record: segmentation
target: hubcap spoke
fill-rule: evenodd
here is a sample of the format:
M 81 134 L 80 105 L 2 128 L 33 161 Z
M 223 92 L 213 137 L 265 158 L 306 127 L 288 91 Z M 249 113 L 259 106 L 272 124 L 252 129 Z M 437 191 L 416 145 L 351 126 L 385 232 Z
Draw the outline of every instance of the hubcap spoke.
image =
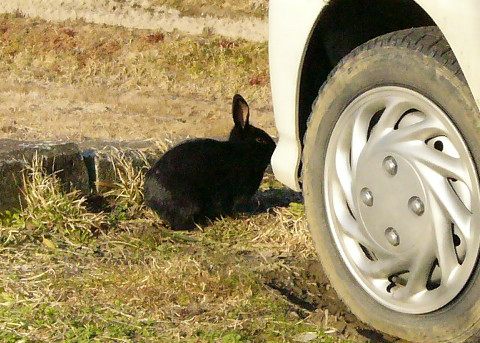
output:
M 385 109 L 381 115 L 380 118 L 373 129 L 369 140 L 372 142 L 376 142 L 379 138 L 384 136 L 391 132 L 394 128 L 394 127 L 400 119 L 404 112 L 411 108 L 411 103 L 407 102 L 403 99 L 394 97 L 388 100 L 386 104 Z
M 462 181 L 468 185 L 469 181 L 468 172 L 466 171 L 461 159 L 453 157 L 428 146 L 425 144 L 419 144 L 414 147 L 410 147 L 409 157 L 417 163 L 424 166 L 446 178 L 450 178 Z
M 406 286 L 395 289 L 394 294 L 395 299 L 401 299 L 405 300 L 421 292 L 426 290 L 426 286 L 435 257 L 431 249 L 423 249 L 417 253 L 420 253 L 415 257 L 414 261 L 410 267 L 408 281 Z M 431 242 L 426 243 L 433 246 Z
M 447 285 L 453 273 L 459 265 L 458 259 L 456 254 L 452 235 L 450 226 L 448 221 L 443 218 L 434 216 L 433 225 L 435 233 L 437 253 L 438 260 L 441 271 L 441 275 L 442 285 Z
M 436 137 L 444 134 L 444 130 L 439 125 L 439 123 L 433 120 L 423 120 L 423 121 L 392 131 L 387 135 L 385 137 L 383 143 L 389 146 L 393 146 L 397 144 L 406 143 L 414 141 L 424 141 L 430 138 Z
M 406 270 L 411 262 L 411 257 L 407 254 L 399 256 L 394 256 L 386 257 L 380 260 L 375 261 L 365 260 L 360 261 L 357 265 L 360 270 L 367 275 L 373 278 L 385 278 L 386 275 L 389 276 Z
M 447 180 L 443 178 L 436 177 L 428 179 L 428 188 L 430 193 L 433 197 L 433 203 L 437 203 L 437 207 L 434 210 L 437 217 L 446 218 L 453 222 L 461 231 L 464 236 L 468 238 L 471 237 L 471 213 L 455 192 Z
M 336 219 L 343 229 L 344 234 L 355 240 L 367 248 L 371 250 L 375 249 L 376 247 L 374 243 L 366 234 L 362 229 L 359 223 L 354 219 L 346 208 L 340 203 L 336 203 L 334 206 L 336 207 L 335 213 Z
M 369 123 L 368 118 L 370 115 L 370 110 L 369 106 L 365 106 L 359 110 L 353 125 L 352 133 L 351 150 L 351 163 L 354 174 L 356 171 L 356 167 L 358 163 L 358 159 L 367 141 L 368 123 Z
M 338 152 L 336 158 L 335 166 L 336 168 L 337 176 L 336 180 L 341 187 L 343 193 L 346 201 L 351 210 L 355 210 L 353 199 L 352 188 L 352 171 L 349 164 L 348 160 L 348 156 L 344 153 Z

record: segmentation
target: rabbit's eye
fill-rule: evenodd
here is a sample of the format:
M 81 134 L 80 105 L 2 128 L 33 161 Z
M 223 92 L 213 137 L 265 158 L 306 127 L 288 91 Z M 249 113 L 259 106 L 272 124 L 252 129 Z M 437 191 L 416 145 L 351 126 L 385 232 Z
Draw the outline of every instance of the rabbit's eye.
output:
M 256 142 L 263 144 L 267 143 L 266 142 L 265 138 L 261 137 L 257 137 L 256 140 Z

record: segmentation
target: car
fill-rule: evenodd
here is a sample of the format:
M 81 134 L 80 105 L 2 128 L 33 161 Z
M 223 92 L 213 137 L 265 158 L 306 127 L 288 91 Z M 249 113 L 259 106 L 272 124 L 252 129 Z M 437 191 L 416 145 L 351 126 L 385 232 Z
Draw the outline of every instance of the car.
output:
M 378 330 L 414 342 L 480 342 L 480 271 L 478 263 L 480 243 L 480 191 L 478 170 L 480 165 L 480 2 L 473 0 L 269 0 L 269 58 L 274 112 L 279 141 L 272 158 L 272 165 L 276 178 L 289 187 L 303 193 L 310 232 L 324 270 L 337 294 L 357 317 Z

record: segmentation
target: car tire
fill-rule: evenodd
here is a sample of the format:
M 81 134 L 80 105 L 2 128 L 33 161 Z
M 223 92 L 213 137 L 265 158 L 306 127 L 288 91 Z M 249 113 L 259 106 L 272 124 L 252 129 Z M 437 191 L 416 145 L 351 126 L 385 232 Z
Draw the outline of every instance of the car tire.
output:
M 312 110 L 304 140 L 302 179 L 307 218 L 314 243 L 324 269 L 338 295 L 358 318 L 379 330 L 415 342 L 480 342 L 480 273 L 477 263 L 480 244 L 480 192 L 477 168 L 480 164 L 480 113 L 453 53 L 440 31 L 434 27 L 423 27 L 394 32 L 374 39 L 355 49 L 336 66 L 320 90 Z

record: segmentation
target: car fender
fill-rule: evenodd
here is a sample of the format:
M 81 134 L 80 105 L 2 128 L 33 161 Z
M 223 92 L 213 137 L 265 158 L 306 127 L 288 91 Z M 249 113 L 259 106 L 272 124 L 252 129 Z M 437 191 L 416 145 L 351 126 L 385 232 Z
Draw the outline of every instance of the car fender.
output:
M 272 157 L 272 167 L 277 179 L 294 190 L 300 191 L 299 172 L 302 150 L 299 133 L 298 107 L 301 72 L 308 43 L 323 8 L 328 2 L 317 0 L 271 0 L 269 11 L 269 58 L 273 101 L 275 120 L 279 136 L 277 147 Z M 480 44 L 478 39 L 480 32 L 480 6 L 477 0 L 464 0 L 460 1 L 444 0 L 415 0 L 435 22 L 445 36 L 458 60 L 477 104 L 480 108 Z

